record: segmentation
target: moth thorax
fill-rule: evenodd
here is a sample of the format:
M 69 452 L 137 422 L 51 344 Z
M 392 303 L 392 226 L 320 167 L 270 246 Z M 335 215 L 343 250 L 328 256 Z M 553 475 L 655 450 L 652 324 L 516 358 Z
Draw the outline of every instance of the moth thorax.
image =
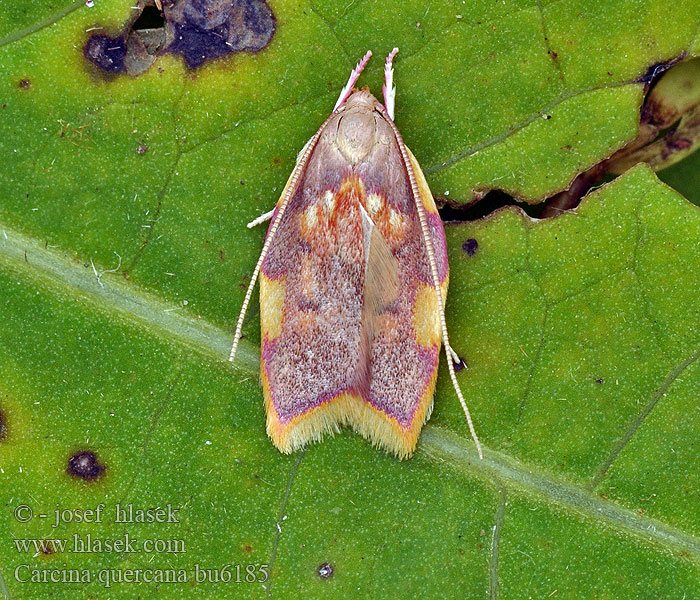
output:
M 376 142 L 376 125 L 374 113 L 361 107 L 357 107 L 344 113 L 339 120 L 337 132 L 337 144 L 338 148 L 348 162 L 354 165 L 360 162 L 370 154 Z

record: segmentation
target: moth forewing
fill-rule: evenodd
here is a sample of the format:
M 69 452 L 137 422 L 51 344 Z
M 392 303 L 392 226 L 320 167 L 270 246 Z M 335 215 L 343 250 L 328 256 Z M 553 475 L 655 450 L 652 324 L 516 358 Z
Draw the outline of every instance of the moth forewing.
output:
M 316 133 L 309 140 L 298 155 L 296 164 L 290 175 L 274 210 L 267 213 L 249 223 L 249 227 L 264 222 L 263 217 L 270 215 L 272 219 L 260 254 L 249 283 L 239 315 L 232 345 L 228 361 L 234 362 L 242 332 L 243 324 L 252 293 L 263 262 L 276 233 L 279 223 L 283 216 L 289 200 L 296 191 L 300 176 L 303 172 L 315 144 L 327 123 L 331 119 L 330 115 Z
M 426 210 L 437 211 L 433 198 L 419 164 L 411 152 L 404 143 L 401 135 L 393 121 L 389 120 L 397 140 L 408 174 L 420 222 L 422 234 L 427 251 L 435 288 L 438 299 L 437 304 L 443 343 L 445 350 L 448 369 L 452 383 L 468 424 L 469 429 L 480 459 L 483 459 L 483 455 L 481 445 L 475 430 L 469 410 L 456 377 L 453 360 L 457 355 L 450 345 L 444 310 L 447 284 L 444 291 L 441 286 L 435 254 L 426 216 Z

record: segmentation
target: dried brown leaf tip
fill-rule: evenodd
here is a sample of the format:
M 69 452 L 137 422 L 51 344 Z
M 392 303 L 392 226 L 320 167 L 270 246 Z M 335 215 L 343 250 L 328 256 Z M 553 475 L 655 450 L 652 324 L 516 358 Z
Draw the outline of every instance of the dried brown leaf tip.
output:
M 258 52 L 268 45 L 275 32 L 276 21 L 271 9 L 264 0 L 166 0 L 157 3 L 153 0 L 139 2 L 134 16 L 125 25 L 122 33 L 113 37 L 101 33 L 90 35 L 84 46 L 84 56 L 104 73 L 126 73 L 133 76 L 140 74 L 150 68 L 159 55 L 166 53 L 181 54 L 189 68 L 194 69 L 208 61 L 237 52 Z
M 652 86 L 645 100 L 641 115 L 639 133 L 636 140 L 610 158 L 609 171 L 616 174 L 621 174 L 639 162 L 645 162 L 658 171 L 674 164 L 700 147 L 700 59 L 693 59 L 675 64 L 656 81 L 651 81 Z
M 539 218 L 555 217 L 576 207 L 584 196 L 594 187 L 602 182 L 605 175 L 621 175 L 640 162 L 644 162 L 657 172 L 674 164 L 700 148 L 700 58 L 688 59 L 684 53 L 668 62 L 651 65 L 637 81 L 645 85 L 647 92 L 641 111 L 638 136 L 621 149 L 577 176 L 568 189 L 549 198 Z

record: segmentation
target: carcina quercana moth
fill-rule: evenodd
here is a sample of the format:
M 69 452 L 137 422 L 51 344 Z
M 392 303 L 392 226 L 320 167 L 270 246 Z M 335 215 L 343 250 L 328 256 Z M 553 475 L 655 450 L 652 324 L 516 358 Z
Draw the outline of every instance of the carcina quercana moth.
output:
M 376 445 L 403 459 L 412 456 L 422 427 L 431 414 L 441 345 L 445 347 L 449 372 L 479 454 L 481 450 L 465 401 L 456 380 L 453 363 L 459 359 L 450 346 L 444 314 L 449 272 L 444 228 L 420 166 L 403 141 L 394 121 L 393 59 L 399 49 L 394 49 L 386 59 L 383 105 L 366 89 L 356 90 L 353 86 L 370 58 L 370 51 L 357 63 L 332 112 L 302 151 L 274 210 L 249 225 L 272 219 L 241 310 L 229 359 L 234 360 L 246 310 L 259 274 L 262 341 L 261 374 L 267 417 L 267 431 L 276 448 L 287 454 L 347 425 Z

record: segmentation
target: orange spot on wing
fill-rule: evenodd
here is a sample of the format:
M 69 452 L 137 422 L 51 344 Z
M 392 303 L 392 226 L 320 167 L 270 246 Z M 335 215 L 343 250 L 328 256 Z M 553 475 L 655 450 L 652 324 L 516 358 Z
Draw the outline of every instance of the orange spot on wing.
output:
M 365 187 L 360 178 L 355 174 L 344 179 L 341 184 L 340 188 L 334 195 L 334 203 L 329 222 L 330 226 L 338 226 L 348 216 L 356 212 L 360 205 L 364 205 L 365 193 Z

